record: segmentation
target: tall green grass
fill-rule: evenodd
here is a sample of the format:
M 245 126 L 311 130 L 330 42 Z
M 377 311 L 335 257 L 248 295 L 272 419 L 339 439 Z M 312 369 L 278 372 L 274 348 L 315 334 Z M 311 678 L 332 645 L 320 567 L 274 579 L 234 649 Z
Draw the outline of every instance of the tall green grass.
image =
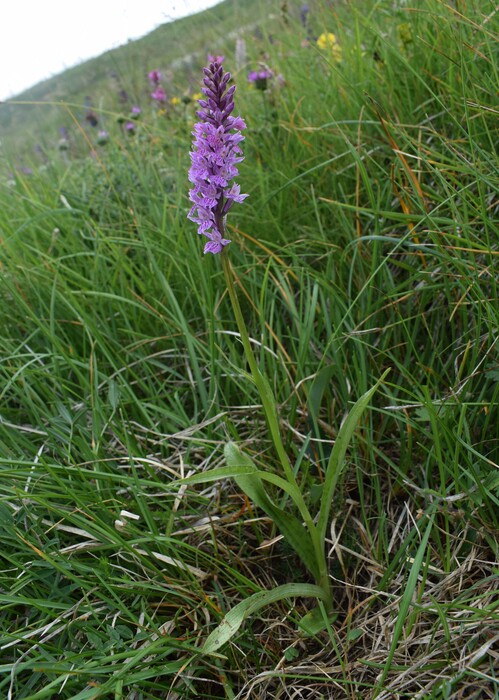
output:
M 308 639 L 296 627 L 309 606 L 306 600 L 279 601 L 252 618 L 218 657 L 200 657 L 202 644 L 228 611 L 260 590 L 311 579 L 264 514 L 252 505 L 232 482 L 178 487 L 177 480 L 223 465 L 223 444 L 235 439 L 260 467 L 277 470 L 257 392 L 249 380 L 219 261 L 201 254 L 201 242 L 186 217 L 192 104 L 161 115 L 146 106 L 135 137 L 128 138 L 114 122 L 121 109 L 110 100 L 101 102 L 112 139 L 100 149 L 90 128 L 72 130 L 73 152 L 60 153 L 48 142 L 44 164 L 24 153 L 13 154 L 0 188 L 0 399 L 0 697 L 28 700 L 47 698 L 308 698 L 494 698 L 497 691 L 494 644 L 497 637 L 498 418 L 497 191 L 496 127 L 497 55 L 493 3 L 394 3 L 310 2 L 309 27 L 300 25 L 298 5 L 259 4 L 254 26 L 239 28 L 229 10 L 215 25 L 207 47 L 201 26 L 186 19 L 185 53 L 195 53 L 194 65 L 173 75 L 178 93 L 197 91 L 206 50 L 224 54 L 237 83 L 236 108 L 248 122 L 240 182 L 250 197 L 230 214 L 230 255 L 253 348 L 276 393 L 284 445 L 308 504 L 317 504 L 333 442 L 351 405 L 391 368 L 354 435 L 327 535 L 337 617 L 328 630 Z M 248 85 L 246 75 L 262 61 L 286 81 L 261 94 Z M 343 49 L 340 65 L 312 39 L 332 30 Z M 247 64 L 235 67 L 235 35 L 246 38 Z M 128 78 L 138 84 L 146 77 L 131 65 Z M 16 168 L 21 161 L 35 168 L 31 176 Z

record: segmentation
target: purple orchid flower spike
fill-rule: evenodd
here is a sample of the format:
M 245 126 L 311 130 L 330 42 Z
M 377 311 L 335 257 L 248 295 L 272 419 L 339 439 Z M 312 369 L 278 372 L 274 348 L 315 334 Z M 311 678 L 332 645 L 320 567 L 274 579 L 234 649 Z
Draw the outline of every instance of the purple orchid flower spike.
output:
M 208 238 L 203 253 L 219 254 L 230 241 L 225 236 L 225 218 L 234 202 L 241 203 L 248 195 L 240 193 L 240 187 L 236 183 L 228 184 L 239 174 L 237 164 L 244 159 L 239 145 L 244 139 L 240 131 L 247 127 L 242 117 L 231 117 L 234 106 L 233 98 L 236 87 L 227 88 L 231 75 L 222 68 L 223 56 L 209 56 L 209 66 L 204 68 L 203 93 L 206 98 L 199 100 L 201 108 L 197 113 L 200 121 L 195 124 L 193 132 L 193 150 L 190 154 L 191 158 L 191 167 L 189 171 L 189 179 L 193 186 L 189 193 L 189 197 L 193 205 L 187 217 L 198 225 L 198 233 Z

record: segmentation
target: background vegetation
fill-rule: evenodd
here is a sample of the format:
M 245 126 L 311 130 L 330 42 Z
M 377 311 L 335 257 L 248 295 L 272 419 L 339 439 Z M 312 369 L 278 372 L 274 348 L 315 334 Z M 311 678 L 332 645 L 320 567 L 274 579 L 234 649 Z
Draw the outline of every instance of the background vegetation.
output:
M 17 700 L 117 698 L 493 698 L 497 696 L 498 356 L 497 229 L 497 21 L 493 2 L 310 2 L 308 14 L 295 2 L 226 1 L 212 10 L 162 27 L 149 36 L 64 73 L 21 96 L 0 108 L 3 167 L 0 188 L 0 537 L 0 696 Z M 204 256 L 194 225 L 186 220 L 190 139 L 202 69 L 207 53 L 222 53 L 237 85 L 236 107 L 248 124 L 239 181 L 250 197 L 231 212 L 229 250 L 254 348 L 277 396 L 286 448 L 308 503 L 319 498 L 324 467 L 339 427 L 353 402 L 391 368 L 356 432 L 332 517 L 329 558 L 338 615 L 330 629 L 311 638 L 300 635 L 296 625 L 311 603 L 294 599 L 268 607 L 213 658 L 197 654 L 202 642 L 233 606 L 255 591 L 307 579 L 307 573 L 275 532 L 271 521 L 248 502 L 232 481 L 188 487 L 177 480 L 223 464 L 223 444 L 233 438 L 266 470 L 277 467 L 256 392 L 249 381 L 218 258 Z M 150 99 L 147 71 L 161 69 L 168 101 L 160 105 Z M 247 82 L 249 70 L 271 69 L 266 91 Z M 315 41 L 323 32 L 333 32 L 339 49 Z M 142 108 L 139 118 L 130 120 L 132 105 Z

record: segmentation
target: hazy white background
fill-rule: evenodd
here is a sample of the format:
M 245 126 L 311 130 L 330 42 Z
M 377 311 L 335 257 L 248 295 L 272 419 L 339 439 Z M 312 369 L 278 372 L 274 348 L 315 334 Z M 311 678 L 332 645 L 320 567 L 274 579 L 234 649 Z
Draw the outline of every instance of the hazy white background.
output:
M 192 14 L 216 5 L 221 0 L 16 0 L 9 2 L 2 0 L 0 27 L 0 100 L 13 96 L 43 80 L 87 59 L 99 55 L 105 51 L 142 36 L 162 23 Z

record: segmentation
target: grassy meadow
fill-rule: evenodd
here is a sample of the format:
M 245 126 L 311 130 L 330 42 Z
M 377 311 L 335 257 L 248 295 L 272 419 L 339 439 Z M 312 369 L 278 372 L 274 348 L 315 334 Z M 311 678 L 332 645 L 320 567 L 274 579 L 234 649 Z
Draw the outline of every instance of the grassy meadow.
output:
M 149 36 L 76 67 L 0 107 L 0 698 L 8 700 L 290 699 L 387 700 L 421 698 L 477 700 L 498 698 L 499 353 L 498 254 L 497 10 L 492 0 L 309 1 L 307 11 L 296 1 L 228 0 L 212 10 L 159 28 Z M 280 451 L 247 361 L 219 255 L 204 255 L 195 224 L 187 220 L 191 135 L 207 53 L 222 54 L 236 86 L 235 109 L 247 122 L 238 182 L 249 197 L 228 215 L 227 258 L 257 364 L 274 399 Z M 281 512 L 300 527 L 304 510 L 316 519 L 332 483 L 324 545 L 334 613 L 300 591 L 312 590 L 315 578 L 278 523 Z M 275 512 L 227 468 L 225 445 L 234 442 L 257 469 Z M 147 73 L 161 70 L 165 101 L 152 100 Z M 205 643 L 240 615 L 225 643 L 210 652 Z M 314 608 L 323 622 L 307 634 L 301 623 Z M 300 493 L 283 483 L 283 452 Z M 248 81 L 249 71 L 270 71 L 264 85 Z M 357 416 L 355 406 L 363 395 L 370 398 Z M 251 607 L 257 593 L 269 604 Z

